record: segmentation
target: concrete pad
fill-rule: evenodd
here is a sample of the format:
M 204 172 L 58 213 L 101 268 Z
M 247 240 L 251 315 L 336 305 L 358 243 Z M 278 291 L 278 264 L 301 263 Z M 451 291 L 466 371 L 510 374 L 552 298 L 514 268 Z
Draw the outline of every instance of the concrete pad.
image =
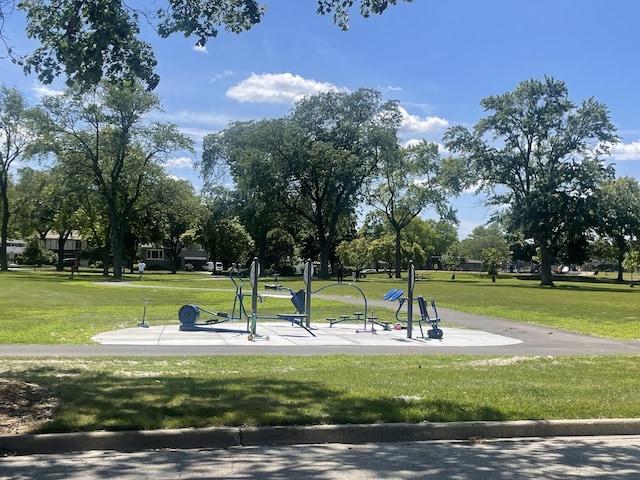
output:
M 413 327 L 413 338 L 407 338 L 407 330 L 384 330 L 379 326 L 372 332 L 369 327 L 365 332 L 362 324 L 336 324 L 330 327 L 326 324 L 312 324 L 311 329 L 316 336 L 313 336 L 301 327 L 284 322 L 270 321 L 258 322 L 256 336 L 250 341 L 246 329 L 246 323 L 234 322 L 227 322 L 216 325 L 200 325 L 198 331 L 181 331 L 178 324 L 131 328 L 101 333 L 92 338 L 96 342 L 105 345 L 155 345 L 178 346 L 192 345 L 205 346 L 250 346 L 257 347 L 261 345 L 310 347 L 315 346 L 400 346 L 424 348 L 453 347 L 498 346 L 519 344 L 521 340 L 478 330 L 443 327 L 444 337 L 438 340 L 420 337 L 420 328 Z M 423 332 L 427 332 L 428 328 L 423 327 Z

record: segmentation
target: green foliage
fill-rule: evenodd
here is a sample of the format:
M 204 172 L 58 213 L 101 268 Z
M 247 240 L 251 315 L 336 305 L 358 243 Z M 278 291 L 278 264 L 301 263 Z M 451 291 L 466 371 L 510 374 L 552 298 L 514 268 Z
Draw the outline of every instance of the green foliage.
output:
M 23 0 L 18 2 L 18 8 L 26 13 L 27 21 L 26 35 L 40 44 L 30 55 L 13 59 L 20 63 L 27 73 L 34 71 L 42 83 L 50 83 L 64 72 L 69 85 L 74 84 L 83 89 L 91 88 L 104 79 L 111 81 L 139 81 L 152 91 L 157 85 L 160 77 L 154 72 L 157 62 L 150 44 L 140 39 L 140 21 L 147 22 L 163 38 L 175 33 L 181 33 L 188 37 L 196 37 L 196 45 L 204 46 L 209 39 L 217 37 L 220 29 L 235 33 L 243 32 L 261 21 L 267 7 L 254 0 L 221 0 L 204 2 L 188 0 L 168 0 L 164 2 L 142 2 L 130 3 L 108 0 L 77 0 L 72 2 L 57 0 Z M 334 22 L 344 29 L 348 28 L 349 12 L 355 0 L 318 0 L 317 12 L 323 15 L 334 11 Z M 373 13 L 381 13 L 397 1 L 359 0 L 361 16 L 367 17 Z M 0 4 L 0 21 L 10 12 L 9 6 Z
M 473 229 L 469 236 L 461 241 L 461 251 L 464 256 L 470 259 L 481 260 L 484 262 L 486 268 L 491 268 L 496 267 L 509 257 L 509 248 L 504 235 L 499 225 L 492 223 L 486 226 L 479 226 Z
M 333 13 L 334 23 L 339 26 L 342 30 L 349 30 L 350 10 L 355 3 L 360 3 L 359 9 L 362 16 L 366 18 L 373 14 L 381 14 L 391 5 L 396 5 L 399 0 L 318 0 L 318 13 L 323 15 Z M 410 4 L 414 0 L 400 0 Z
M 35 236 L 29 238 L 22 256 L 22 263 L 39 266 L 46 264 L 52 264 L 54 260 L 54 255 L 52 252 L 45 248 L 44 242 L 37 237 Z
M 33 146 L 39 140 L 40 128 L 43 122 L 41 111 L 28 106 L 18 89 L 1 86 L 0 91 L 0 222 L 0 270 L 5 272 L 8 268 L 6 242 L 9 232 L 9 226 L 10 218 L 20 206 L 10 206 L 10 190 L 12 190 L 11 173 L 16 162 L 26 160 Z
M 49 84 L 62 73 L 66 74 L 68 86 L 74 84 L 87 88 L 98 84 L 103 78 L 131 80 L 140 79 L 150 90 L 156 87 L 160 78 L 153 72 L 157 62 L 150 45 L 139 39 L 138 13 L 129 11 L 122 3 L 109 0 L 90 0 L 75 2 L 48 0 L 26 0 L 19 3 L 19 8 L 27 13 L 27 36 L 38 41 L 41 45 L 21 61 L 26 73 L 35 72 L 41 82 Z
M 492 275 L 497 275 L 499 267 L 503 262 L 506 258 L 503 251 L 499 249 L 495 248 L 489 248 L 483 252 L 482 260 L 488 273 Z
M 623 177 L 603 184 L 599 194 L 598 210 L 599 220 L 596 230 L 600 235 L 600 239 L 606 246 L 601 246 L 600 253 L 607 249 L 610 254 L 610 258 L 616 259 L 619 267 L 619 276 L 618 280 L 622 281 L 622 263 L 625 257 L 633 247 L 634 243 L 640 240 L 640 186 L 635 178 Z
M 276 269 L 279 269 L 282 259 L 286 257 L 291 257 L 294 255 L 295 241 L 292 235 L 282 228 L 276 228 L 271 230 L 267 234 L 267 255 L 272 259 Z
M 340 243 L 336 249 L 336 253 L 341 263 L 346 266 L 355 268 L 356 270 L 360 270 L 369 264 L 373 259 L 371 245 L 369 241 L 361 236 L 351 241 Z
M 463 262 L 465 258 L 463 254 L 460 242 L 453 242 L 448 248 L 445 253 L 441 257 L 442 261 L 449 269 L 456 270 Z
M 205 222 L 202 237 L 203 244 L 212 258 L 219 260 L 228 265 L 234 262 L 239 262 L 244 265 L 255 252 L 255 243 L 242 224 L 235 218 L 216 218 L 212 216 Z
M 296 104 L 291 114 L 281 119 L 233 123 L 221 133 L 205 137 L 203 145 L 202 175 L 208 181 L 214 176 L 220 164 L 226 164 L 240 191 L 268 205 L 281 205 L 294 214 L 309 228 L 313 228 L 314 240 L 318 242 L 321 266 L 320 276 L 327 279 L 331 248 L 344 215 L 351 215 L 361 200 L 369 182 L 376 174 L 381 157 L 396 148 L 396 132 L 401 120 L 395 102 L 383 102 L 380 93 L 370 89 L 360 89 L 352 93 L 329 92 L 305 98 Z
M 613 175 L 613 169 L 605 165 L 601 157 L 606 153 L 606 145 L 618 141 L 606 107 L 591 98 L 577 106 L 569 99 L 566 84 L 547 76 L 543 81 L 533 79 L 521 82 L 514 91 L 482 99 L 481 106 L 491 114 L 479 121 L 472 132 L 461 126 L 451 127 L 445 134 L 445 144 L 451 151 L 459 153 L 470 165 L 480 181 L 481 190 L 490 193 L 489 203 L 495 205 L 508 205 L 507 226 L 510 231 L 519 232 L 526 238 L 532 238 L 542 250 L 541 276 L 543 285 L 551 285 L 551 262 L 558 253 L 582 254 L 586 246 L 586 233 L 596 225 L 597 198 L 593 193 L 601 183 Z
M 125 236 L 130 230 L 133 218 L 140 219 L 139 211 L 141 199 L 154 185 L 163 174 L 159 164 L 172 152 L 192 149 L 192 141 L 181 134 L 175 124 L 147 123 L 144 117 L 159 107 L 158 96 L 142 89 L 138 82 L 114 84 L 105 83 L 89 92 L 82 92 L 76 89 L 68 89 L 61 95 L 46 97 L 43 103 L 50 120 L 48 126 L 50 136 L 47 143 L 41 146 L 42 150 L 54 154 L 67 175 L 74 175 L 74 181 L 85 186 L 89 192 L 84 192 L 85 218 L 92 218 L 90 229 L 102 226 L 99 246 L 103 248 L 103 260 L 108 263 L 108 254 L 112 249 L 114 265 L 122 265 Z M 114 278 L 121 278 L 120 269 L 114 269 Z M 102 216 L 103 221 L 99 223 L 95 221 L 95 216 Z
M 624 258 L 622 263 L 622 267 L 628 271 L 631 272 L 637 271 L 640 267 L 640 251 L 636 250 L 632 250 L 625 253 Z
M 385 216 L 387 222 L 396 236 L 395 251 L 396 278 L 400 277 L 401 264 L 408 259 L 403 257 L 401 244 L 402 233 L 426 207 L 433 207 L 443 219 L 456 223 L 456 215 L 447 202 L 447 197 L 460 191 L 452 189 L 449 181 L 442 176 L 443 168 L 437 144 L 424 142 L 388 152 L 382 158 L 379 176 L 367 197 L 367 202 Z M 424 257 L 435 254 L 422 247 L 419 241 L 410 241 L 411 256 L 419 265 L 425 262 Z

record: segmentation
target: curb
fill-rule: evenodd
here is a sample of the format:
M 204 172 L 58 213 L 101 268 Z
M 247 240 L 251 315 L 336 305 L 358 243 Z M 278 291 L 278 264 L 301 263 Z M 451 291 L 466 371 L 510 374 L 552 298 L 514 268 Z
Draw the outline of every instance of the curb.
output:
M 0 435 L 0 455 L 48 454 L 96 450 L 111 450 L 127 452 L 155 449 L 223 448 L 247 446 L 338 443 L 348 444 L 394 442 L 485 439 L 534 437 L 640 435 L 640 419 L 590 419 L 586 420 L 534 420 L 501 422 L 497 421 L 420 423 L 294 426 L 258 427 L 217 427 L 213 428 L 110 432 L 82 432 L 55 434 Z

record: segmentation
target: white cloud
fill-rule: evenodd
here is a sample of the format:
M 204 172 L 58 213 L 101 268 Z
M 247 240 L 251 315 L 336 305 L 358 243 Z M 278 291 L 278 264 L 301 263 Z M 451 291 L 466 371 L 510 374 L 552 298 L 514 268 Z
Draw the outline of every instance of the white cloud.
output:
M 211 79 L 212 82 L 215 82 L 219 80 L 233 75 L 234 74 L 233 71 L 229 70 L 226 70 L 221 73 L 215 74 Z
M 243 80 L 238 84 L 228 89 L 226 93 L 227 96 L 241 102 L 254 103 L 283 103 L 290 104 L 300 100 L 306 96 L 332 91 L 337 91 L 341 89 L 330 83 L 324 83 L 289 73 L 271 74 L 258 74 L 252 73 L 248 78 Z
M 42 98 L 48 96 L 52 96 L 61 95 L 63 92 L 63 90 L 57 90 L 45 85 L 37 83 L 33 88 L 33 90 L 37 98 Z
M 626 144 L 622 143 L 611 145 L 610 148 L 611 157 L 612 159 L 624 161 L 625 160 L 640 160 L 640 139 L 639 141 L 633 142 Z
M 419 144 L 425 141 L 429 143 L 437 143 L 438 147 L 438 152 L 441 156 L 449 154 L 449 152 L 445 145 L 439 142 L 431 142 L 422 138 L 412 138 L 405 141 L 402 146 L 405 147 L 411 147 Z
M 193 46 L 193 50 L 199 53 L 202 53 L 207 54 L 208 52 L 206 46 L 207 45 L 197 45 L 197 44 Z
M 166 167 L 174 169 L 186 169 L 184 168 L 193 169 L 193 162 L 191 158 L 185 157 L 179 157 L 177 158 L 172 158 L 168 160 L 165 164 Z
M 403 107 L 398 107 L 402 116 L 402 124 L 400 128 L 400 133 L 402 136 L 406 136 L 410 134 L 421 133 L 431 133 L 445 129 L 449 126 L 449 122 L 447 120 L 434 116 L 430 116 L 422 118 L 418 116 L 409 114 Z

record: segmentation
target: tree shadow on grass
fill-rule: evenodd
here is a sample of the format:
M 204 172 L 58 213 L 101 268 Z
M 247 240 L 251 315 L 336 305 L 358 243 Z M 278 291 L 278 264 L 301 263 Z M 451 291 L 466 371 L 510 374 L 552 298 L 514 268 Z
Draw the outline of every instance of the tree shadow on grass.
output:
M 254 426 L 334 424 L 387 423 L 436 421 L 506 420 L 505 413 L 488 406 L 461 403 L 450 399 L 406 399 L 390 397 L 365 398 L 358 392 L 333 389 L 314 381 L 281 379 L 264 381 L 258 376 L 230 375 L 214 379 L 195 376 L 177 375 L 126 376 L 85 370 L 44 367 L 2 375 L 47 386 L 58 395 L 60 402 L 52 421 L 42 426 L 38 433 L 107 430 L 111 431 L 214 426 Z
M 598 285 L 591 283 L 582 283 L 578 285 L 568 284 L 554 280 L 554 285 L 551 287 L 547 286 L 543 286 L 538 283 L 521 283 L 523 284 L 505 283 L 501 284 L 499 279 L 494 283 L 485 282 L 474 285 L 481 288 L 504 289 L 512 290 L 515 289 L 527 289 L 527 290 L 543 288 L 550 288 L 559 292 L 565 291 L 594 292 L 619 293 L 625 294 L 634 293 L 634 290 L 630 288 L 612 288 L 611 284 Z M 618 283 L 617 286 L 626 285 Z

